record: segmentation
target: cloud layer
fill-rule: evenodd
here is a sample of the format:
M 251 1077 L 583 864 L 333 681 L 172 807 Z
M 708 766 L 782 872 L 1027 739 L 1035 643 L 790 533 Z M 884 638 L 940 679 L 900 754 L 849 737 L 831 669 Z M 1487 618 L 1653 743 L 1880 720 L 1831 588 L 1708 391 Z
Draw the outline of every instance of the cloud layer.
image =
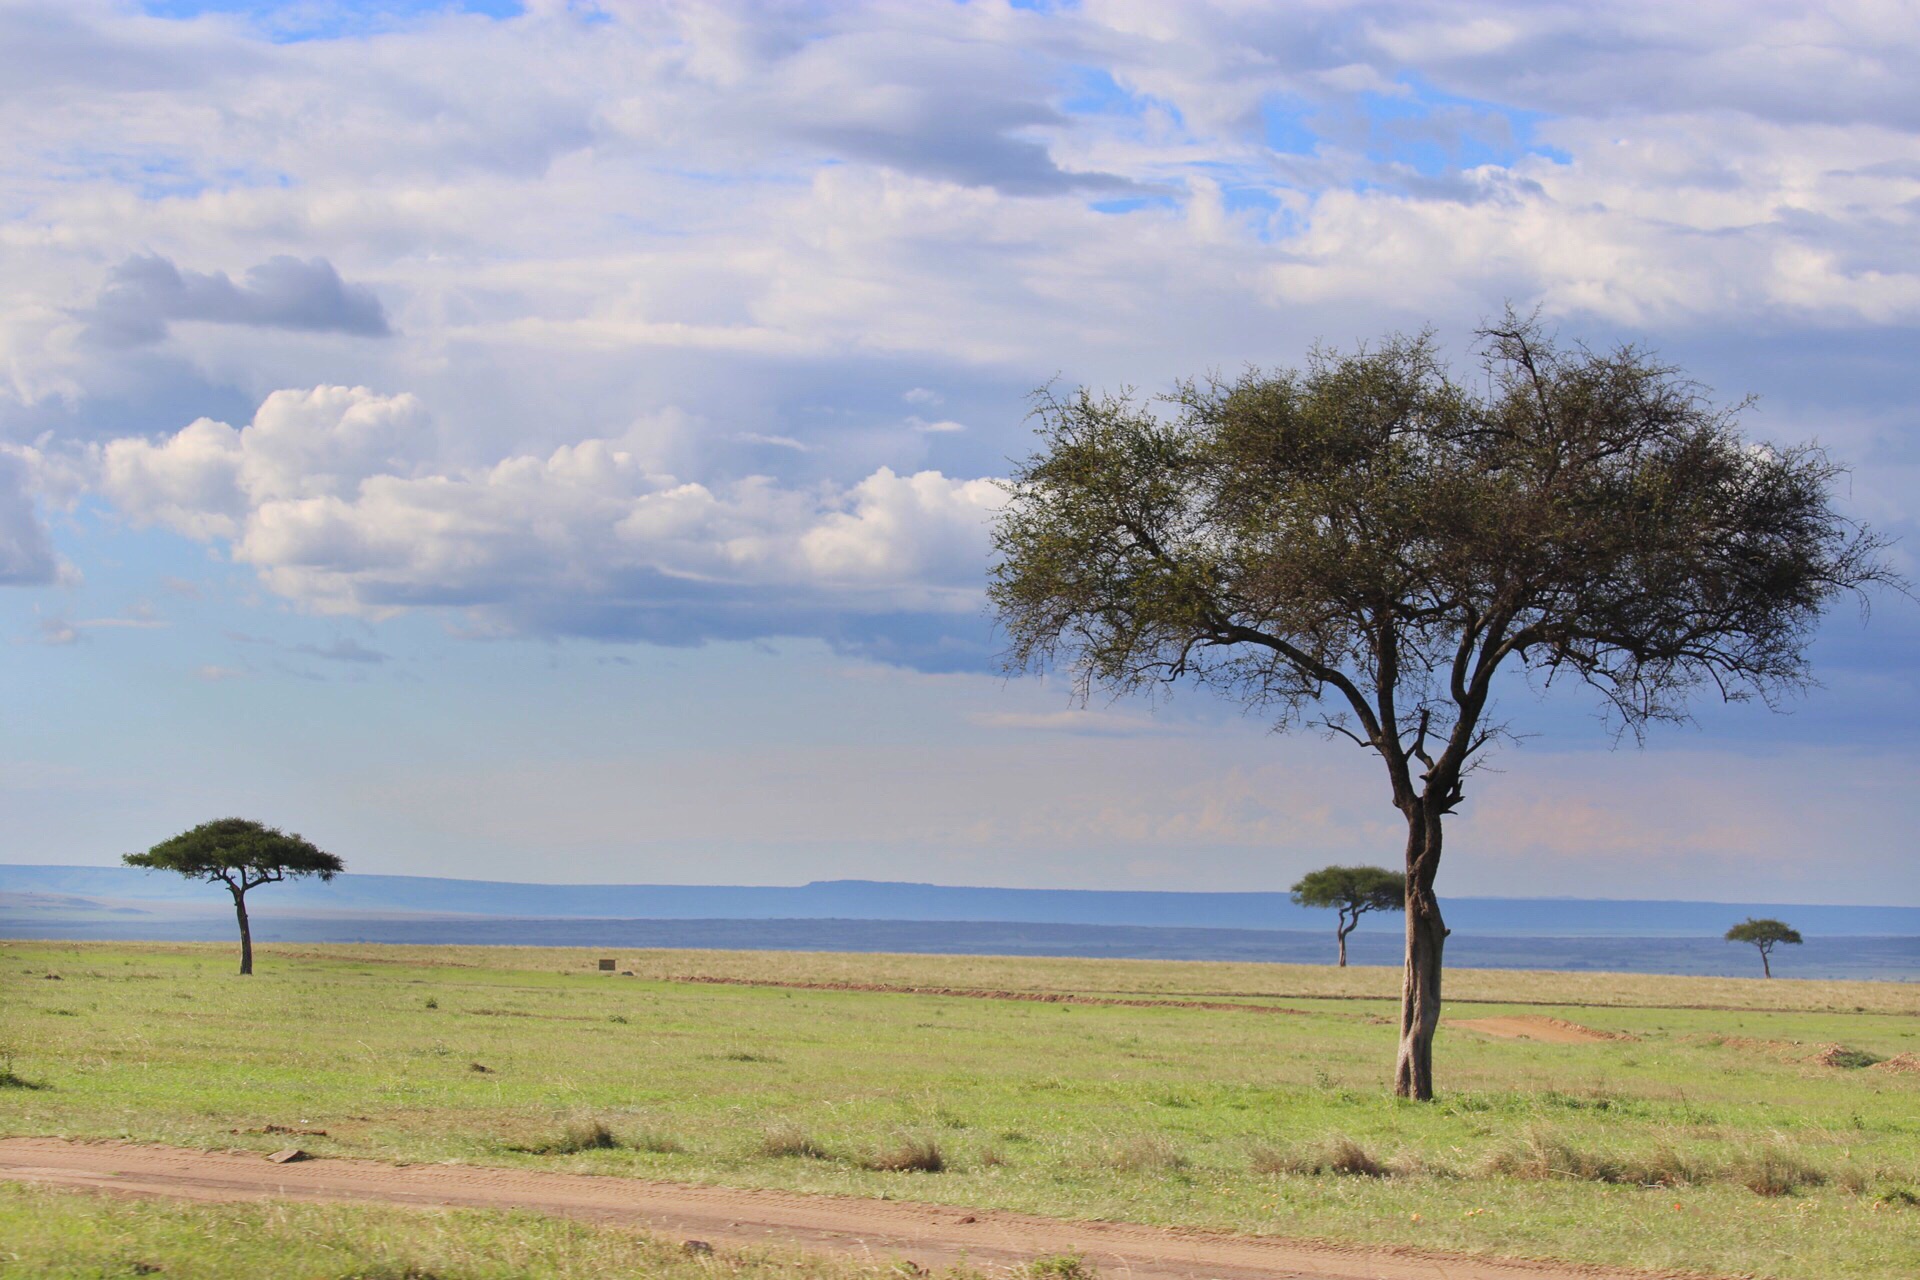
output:
M 86 462 L 92 487 L 128 519 L 221 545 L 278 593 L 318 612 L 376 617 L 434 605 L 462 609 L 487 628 L 518 633 L 546 631 L 678 643 L 784 634 L 816 635 L 834 615 L 977 614 L 988 521 L 1001 496 L 993 482 L 952 480 L 933 470 L 903 476 L 883 467 L 848 487 L 791 488 L 757 475 L 718 488 L 651 472 L 617 441 L 596 438 L 455 473 L 436 466 L 434 433 L 416 397 L 326 386 L 271 394 L 243 428 L 203 418 L 162 439 L 119 438 L 94 448 Z
M 244 284 L 237 285 L 224 273 L 183 272 L 165 257 L 150 255 L 130 258 L 111 271 L 100 296 L 87 314 L 87 337 L 106 346 L 132 346 L 162 341 L 174 320 L 322 332 L 327 331 L 378 337 L 389 332 L 382 304 L 368 289 L 348 285 L 325 259 L 305 261 L 281 254 L 249 269 Z
M 278 593 L 326 612 L 478 607 L 515 629 L 677 638 L 834 630 L 833 617 L 898 610 L 979 630 L 956 593 L 980 576 L 979 483 L 1021 449 L 1019 392 L 1049 378 L 1140 385 L 1437 319 L 1453 337 L 1510 298 L 1585 333 L 1842 330 L 1920 323 L 1920 92 L 1900 72 L 1917 36 L 1882 8 L 1736 4 L 1587 7 L 1473 1 L 1262 6 L 1100 0 L 1046 13 L 1003 4 L 532 4 L 505 21 L 449 11 L 304 28 L 279 12 L 161 19 L 92 0 L 0 9 L 0 137 L 12 189 L 0 223 L 0 437 L 47 452 L 94 449 L 103 493 L 129 518 L 220 542 Z M 23 498 L 10 499 L 14 579 L 46 581 L 51 546 Z M 1893 524 L 1913 519 L 1911 485 L 1891 495 Z M 669 626 L 663 609 L 711 617 Z

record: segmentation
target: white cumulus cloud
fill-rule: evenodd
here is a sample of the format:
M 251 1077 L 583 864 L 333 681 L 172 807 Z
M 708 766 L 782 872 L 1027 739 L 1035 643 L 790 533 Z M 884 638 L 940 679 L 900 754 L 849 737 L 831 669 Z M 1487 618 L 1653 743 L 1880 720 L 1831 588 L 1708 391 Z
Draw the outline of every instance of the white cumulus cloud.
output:
M 878 469 L 852 486 L 790 486 L 760 476 L 712 486 L 656 473 L 617 441 L 598 438 L 456 471 L 419 460 L 432 424 L 418 399 L 351 387 L 274 391 L 244 427 L 202 419 L 167 437 L 113 439 L 92 450 L 92 484 L 126 518 L 220 545 L 279 594 L 318 612 L 375 616 L 440 605 L 467 609 L 496 627 L 620 635 L 622 616 L 645 638 L 694 641 L 717 635 L 815 633 L 824 613 L 907 614 L 977 611 L 989 521 L 1002 496 L 993 481 Z

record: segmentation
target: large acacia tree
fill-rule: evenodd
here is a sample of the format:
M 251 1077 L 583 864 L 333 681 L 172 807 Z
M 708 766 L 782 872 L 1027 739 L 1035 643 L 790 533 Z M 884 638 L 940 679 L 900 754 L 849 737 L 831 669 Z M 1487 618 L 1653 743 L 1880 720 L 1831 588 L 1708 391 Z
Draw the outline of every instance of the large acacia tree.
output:
M 123 860 L 127 865 L 174 872 L 183 876 L 225 886 L 232 897 L 241 941 L 240 974 L 251 975 L 253 954 L 246 894 L 261 885 L 314 876 L 326 882 L 346 868 L 341 858 L 321 850 L 303 838 L 247 819 L 227 818 L 207 822 L 160 843 L 142 853 L 126 854 Z
M 991 596 L 1010 639 L 1010 669 L 1069 668 L 1083 696 L 1190 680 L 1267 711 L 1280 729 L 1311 722 L 1378 755 L 1405 826 L 1406 956 L 1395 1092 L 1430 1099 L 1446 928 L 1435 889 L 1446 817 L 1462 803 L 1468 778 L 1507 729 L 1493 707 L 1502 673 L 1522 668 L 1536 684 L 1571 678 L 1591 687 L 1626 732 L 1684 717 L 1694 693 L 1771 699 L 1808 681 L 1805 648 L 1822 610 L 1837 594 L 1891 579 L 1877 538 L 1835 511 L 1836 465 L 1815 447 L 1757 445 L 1680 373 L 1631 346 L 1604 352 L 1559 346 L 1532 323 L 1511 317 L 1482 333 L 1483 376 L 1465 384 L 1448 374 L 1429 336 L 1395 337 L 1349 353 L 1317 351 L 1304 367 L 1182 384 L 1159 408 L 1129 395 L 1040 393 L 1040 450 L 1015 470 L 998 524 Z

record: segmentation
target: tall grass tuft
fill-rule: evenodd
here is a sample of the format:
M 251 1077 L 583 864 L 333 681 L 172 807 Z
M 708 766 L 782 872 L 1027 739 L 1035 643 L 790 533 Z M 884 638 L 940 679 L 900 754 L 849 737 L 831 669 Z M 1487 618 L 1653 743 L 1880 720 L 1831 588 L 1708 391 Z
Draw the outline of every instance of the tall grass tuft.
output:
M 546 1155 L 569 1155 L 591 1150 L 604 1150 L 617 1149 L 624 1145 L 607 1124 L 595 1117 L 571 1122 L 556 1135 L 541 1143 L 523 1145 L 509 1148 L 523 1153 Z
M 671 1132 L 661 1128 L 647 1127 L 632 1134 L 625 1140 L 625 1145 L 634 1150 L 655 1154 L 683 1154 L 686 1150 L 684 1144 Z
M 1804 1188 L 1822 1185 L 1827 1180 L 1824 1172 L 1810 1164 L 1780 1143 L 1771 1143 L 1748 1150 L 1738 1157 L 1728 1172 L 1728 1178 L 1758 1195 L 1769 1197 L 1786 1196 Z
M 1389 1169 L 1346 1135 L 1333 1134 L 1316 1147 L 1299 1149 L 1267 1144 L 1255 1147 L 1250 1156 L 1251 1169 L 1257 1174 L 1272 1175 L 1286 1174 L 1301 1175 L 1332 1174 L 1336 1175 L 1381 1178 L 1389 1175 Z
M 803 1158 L 821 1160 L 833 1159 L 831 1152 L 794 1124 L 772 1126 L 766 1130 L 759 1145 L 759 1154 L 771 1158 Z
M 1481 1165 L 1483 1175 L 1542 1180 L 1588 1181 L 1613 1184 L 1670 1187 L 1719 1182 L 1743 1186 L 1760 1196 L 1778 1197 L 1828 1182 L 1827 1174 L 1779 1141 L 1749 1148 L 1724 1164 L 1709 1164 L 1666 1146 L 1647 1154 L 1628 1155 L 1576 1147 L 1561 1136 L 1536 1126 L 1515 1142 L 1492 1152 Z
M 909 1136 L 902 1138 L 895 1144 L 875 1152 L 862 1162 L 863 1167 L 875 1171 L 940 1173 L 946 1168 L 945 1157 L 938 1143 L 930 1139 Z
M 1188 1162 L 1186 1157 L 1170 1140 L 1159 1134 L 1141 1134 L 1106 1150 L 1104 1162 L 1109 1168 L 1128 1173 L 1164 1173 L 1184 1168 Z

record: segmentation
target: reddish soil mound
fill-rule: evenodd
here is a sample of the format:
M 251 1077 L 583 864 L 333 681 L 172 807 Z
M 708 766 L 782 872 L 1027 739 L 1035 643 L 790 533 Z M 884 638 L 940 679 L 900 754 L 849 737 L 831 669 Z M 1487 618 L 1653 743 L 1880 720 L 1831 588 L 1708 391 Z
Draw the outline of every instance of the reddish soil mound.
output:
M 1871 1066 L 1870 1070 L 1892 1073 L 1920 1074 L 1920 1055 L 1908 1052 L 1895 1055 Z
M 1839 1068 L 1861 1068 L 1873 1066 L 1877 1060 L 1873 1055 L 1836 1043 L 1828 1043 L 1821 1046 L 1811 1060 L 1823 1066 Z
M 1628 1033 L 1595 1029 L 1558 1018 L 1525 1015 L 1451 1021 L 1446 1025 L 1504 1039 L 1528 1039 L 1551 1043 L 1585 1043 L 1636 1039 Z

